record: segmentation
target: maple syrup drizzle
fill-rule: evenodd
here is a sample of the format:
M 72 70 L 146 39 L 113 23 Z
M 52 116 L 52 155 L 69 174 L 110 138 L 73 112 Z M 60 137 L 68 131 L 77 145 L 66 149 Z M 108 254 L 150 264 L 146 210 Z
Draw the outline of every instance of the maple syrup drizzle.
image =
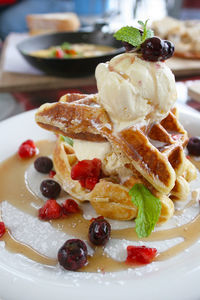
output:
M 16 153 L 0 165 L 1 180 L 0 183 L 0 202 L 6 201 L 22 211 L 36 217 L 38 213 L 34 206 L 42 206 L 44 201 L 35 196 L 27 189 L 24 178 L 24 174 L 29 165 L 33 163 L 36 158 L 25 160 L 21 160 Z M 168 259 L 178 254 L 188 248 L 200 238 L 200 214 L 189 223 L 175 228 L 154 232 L 147 238 L 141 240 L 146 241 L 160 241 L 179 237 L 183 237 L 183 241 L 165 251 L 158 254 L 155 260 L 159 261 Z M 81 269 L 81 272 L 110 272 L 124 270 L 131 267 L 124 262 L 120 262 L 113 259 L 105 254 L 103 247 L 96 247 L 94 250 L 94 255 L 88 258 L 88 264 Z M 82 213 L 78 213 L 66 218 L 50 221 L 51 225 L 55 228 L 59 230 L 81 239 L 88 239 L 88 230 L 90 222 L 88 220 L 84 219 Z M 54 266 L 57 264 L 57 260 L 46 257 L 33 249 L 29 246 L 17 241 L 8 229 L 6 233 L 1 240 L 5 241 L 5 246 L 8 251 L 22 254 L 32 260 L 45 265 Z M 111 238 L 124 239 L 132 241 L 137 241 L 139 240 L 134 229 L 132 228 L 126 228 L 128 229 L 112 230 Z M 44 156 L 52 154 L 54 146 L 54 142 L 48 141 L 41 141 L 36 144 L 39 149 L 39 156 Z M 195 203 L 191 200 L 184 208 L 176 213 L 178 215 L 182 214 L 185 208 L 187 208 Z M 196 166 L 200 169 L 200 162 L 195 162 Z
M 43 255 L 36 251 L 34 249 L 27 245 L 18 241 L 12 236 L 11 232 L 7 229 L 6 232 L 3 237 L 3 241 L 5 242 L 6 249 L 11 252 L 21 254 L 34 261 L 38 262 L 38 261 L 42 264 L 53 266 L 54 266 L 57 264 L 57 260 L 56 259 L 52 259 Z

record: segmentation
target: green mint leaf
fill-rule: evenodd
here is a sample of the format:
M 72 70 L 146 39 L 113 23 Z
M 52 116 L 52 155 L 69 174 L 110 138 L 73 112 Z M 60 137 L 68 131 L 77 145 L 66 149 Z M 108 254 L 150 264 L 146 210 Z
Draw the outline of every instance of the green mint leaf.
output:
M 73 139 L 71 139 L 71 138 L 66 136 L 60 135 L 60 139 L 65 142 L 69 144 L 69 145 L 73 147 Z
M 138 21 L 138 22 L 141 26 L 143 30 L 142 40 L 142 44 L 146 39 L 153 37 L 154 35 L 154 34 L 153 30 L 149 29 L 147 29 L 148 18 L 145 22 L 145 23 L 141 21 Z
M 143 238 L 149 236 L 154 228 L 159 218 L 161 211 L 161 204 L 160 200 L 153 195 L 151 193 L 143 184 L 136 184 L 130 189 L 129 193 L 132 198 L 132 202 L 137 206 L 138 210 L 138 214 L 136 220 L 135 218 L 136 228 L 136 232 L 139 238 Z
M 125 26 L 127 27 L 123 27 L 117 31 L 114 35 L 114 36 L 117 40 L 121 40 L 125 42 L 127 42 L 135 47 L 138 47 L 141 43 L 141 35 L 138 29 L 130 26 Z
M 149 38 L 153 37 L 154 35 L 154 31 L 150 29 L 148 29 L 146 35 L 146 39 Z
M 145 25 L 143 21 L 139 20 L 138 22 L 141 26 L 143 29 Z
M 147 33 L 147 25 L 148 19 L 144 22 L 146 23 L 141 22 L 143 23 L 142 27 L 143 25 L 143 30 L 142 41 L 143 43 L 146 39 Z

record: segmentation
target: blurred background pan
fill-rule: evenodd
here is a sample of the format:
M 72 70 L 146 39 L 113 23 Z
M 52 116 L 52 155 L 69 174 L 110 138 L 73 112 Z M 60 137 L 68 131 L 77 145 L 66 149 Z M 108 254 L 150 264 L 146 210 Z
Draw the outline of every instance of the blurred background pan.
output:
M 48 74 L 56 76 L 73 77 L 77 77 L 90 75 L 94 73 L 96 67 L 100 62 L 104 62 L 109 60 L 116 55 L 125 51 L 120 41 L 118 41 L 114 38 L 112 33 L 103 33 L 102 30 L 89 32 L 87 31 L 54 33 L 30 37 L 19 43 L 17 46 L 18 49 L 22 55 L 31 65 L 40 70 Z M 65 42 L 74 43 L 84 43 L 102 45 L 109 46 L 117 49 L 113 51 L 99 56 L 83 58 L 60 58 L 62 59 L 54 58 L 41 58 L 32 56 L 30 53 L 37 50 L 46 49 L 52 46 L 56 46 L 60 45 Z

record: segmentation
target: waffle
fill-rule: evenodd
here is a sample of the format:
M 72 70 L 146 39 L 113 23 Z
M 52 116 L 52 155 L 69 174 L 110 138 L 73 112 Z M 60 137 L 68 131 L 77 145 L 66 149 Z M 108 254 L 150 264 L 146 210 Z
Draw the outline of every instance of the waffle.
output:
M 123 185 L 118 183 L 111 177 L 107 177 L 102 179 L 97 183 L 92 191 L 89 191 L 82 187 L 78 181 L 72 180 L 71 175 L 71 167 L 78 162 L 76 155 L 72 146 L 71 146 L 59 138 L 56 143 L 56 146 L 53 155 L 54 166 L 56 170 L 56 178 L 60 183 L 65 191 L 66 191 L 77 200 L 82 201 L 90 201 L 90 202 L 96 211 L 98 215 L 102 215 L 109 218 L 120 220 L 131 220 L 137 216 L 137 209 L 132 202 L 129 193 L 130 188 L 136 183 L 142 183 L 143 181 L 137 176 L 132 175 Z M 174 211 L 174 206 L 172 200 L 167 196 L 155 193 L 160 199 L 162 205 L 161 214 L 159 221 L 160 223 L 165 221 L 173 215 Z
M 101 142 L 106 140 L 111 144 L 112 150 L 123 167 L 130 172 L 129 178 L 122 183 L 118 178 L 113 178 L 111 174 L 99 181 L 91 192 L 81 187 L 80 183 L 71 179 L 71 167 L 77 162 L 77 158 L 73 148 L 58 138 L 54 154 L 54 163 L 56 170 L 58 179 L 65 190 L 74 197 L 81 201 L 90 201 L 97 213 L 107 217 L 122 220 L 129 220 L 137 216 L 137 210 L 132 202 L 128 192 L 135 183 L 142 183 L 156 196 L 160 199 L 162 206 L 160 222 L 164 222 L 174 214 L 174 200 L 182 200 L 186 198 L 189 192 L 189 187 L 188 182 L 194 179 L 196 175 L 196 169 L 186 157 L 182 148 L 186 145 L 188 138 L 187 133 L 178 121 L 176 108 L 170 111 L 166 118 L 162 120 L 159 124 L 155 124 L 151 127 L 137 124 L 124 129 L 119 132 L 114 132 L 113 125 L 107 113 L 98 103 L 98 99 L 97 95 L 93 95 L 67 94 L 61 98 L 59 102 L 51 104 L 45 104 L 41 106 L 36 114 L 36 122 L 42 127 L 57 133 L 74 138 Z

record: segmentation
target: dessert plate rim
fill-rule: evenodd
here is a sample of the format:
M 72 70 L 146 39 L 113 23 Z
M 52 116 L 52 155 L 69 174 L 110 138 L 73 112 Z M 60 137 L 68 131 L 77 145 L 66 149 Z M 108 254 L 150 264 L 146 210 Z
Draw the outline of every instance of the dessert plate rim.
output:
M 154 300 L 160 299 L 161 295 L 163 300 L 172 299 L 180 300 L 185 299 L 197 299 L 200 294 L 200 287 L 198 278 L 200 277 L 200 262 L 199 258 L 200 244 L 200 240 L 188 250 L 173 258 L 163 262 L 155 262 L 160 264 L 158 269 L 154 263 L 153 270 L 150 264 L 144 276 L 141 276 L 139 269 L 137 274 L 131 270 L 121 272 L 104 274 L 92 273 L 68 272 L 69 276 L 60 280 L 59 276 L 57 278 L 51 276 L 51 268 L 43 270 L 38 264 L 27 261 L 28 267 L 27 272 L 23 271 L 18 263 L 12 265 L 10 261 L 6 264 L 0 260 L 0 298 L 11 300 L 26 300 L 28 295 L 29 300 L 42 299 L 47 299 L 52 300 L 56 298 L 61 300 L 67 298 L 77 300 L 84 295 L 88 300 L 93 299 L 103 299 L 101 298 L 120 300 L 124 297 L 128 297 L 132 294 L 139 299 L 148 299 L 150 294 Z M 15 116 L 0 122 L 1 144 L 0 157 L 0 161 L 5 159 L 17 151 L 17 145 L 27 139 L 32 138 L 36 140 L 47 139 L 52 139 L 53 135 L 37 126 L 34 121 L 35 109 Z M 180 116 L 180 120 L 184 125 L 191 135 L 195 135 L 200 134 L 198 130 L 200 119 L 200 114 L 187 106 L 177 104 Z M 15 255 L 15 258 L 24 259 L 19 255 Z M 0 242 L 0 249 L 2 248 L 3 242 Z M 14 254 L 8 256 L 13 258 Z M 58 267 L 57 271 L 59 274 L 60 270 Z M 9 287 L 12 283 L 12 288 Z M 27 124 L 25 126 L 20 124 Z M 12 135 L 14 132 L 14 139 Z

